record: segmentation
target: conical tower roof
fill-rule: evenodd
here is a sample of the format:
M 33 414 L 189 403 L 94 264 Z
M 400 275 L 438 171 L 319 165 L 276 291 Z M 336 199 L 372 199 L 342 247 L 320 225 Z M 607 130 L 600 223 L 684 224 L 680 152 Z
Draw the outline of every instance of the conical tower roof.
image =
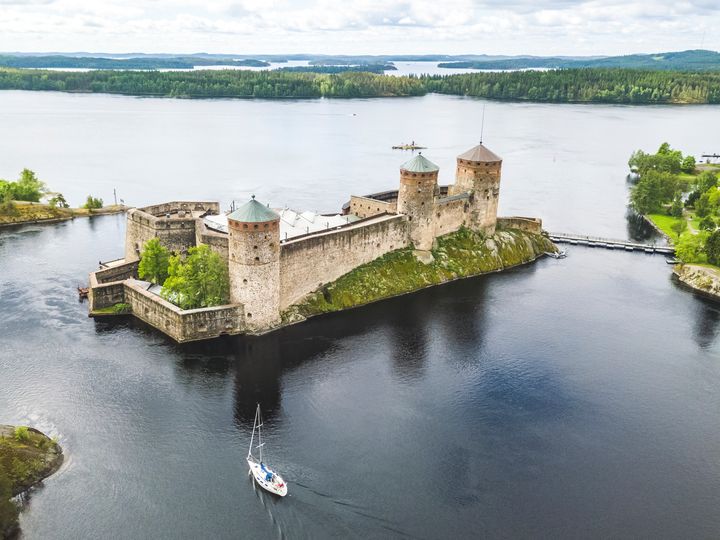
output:
M 255 196 L 253 195 L 251 200 L 244 204 L 228 215 L 228 219 L 240 222 L 250 223 L 265 222 L 279 220 L 280 216 L 275 211 L 255 200 Z
M 401 165 L 400 169 L 410 172 L 423 173 L 439 171 L 439 167 L 430 161 L 421 154 L 418 155 Z
M 481 143 L 456 157 L 460 159 L 473 162 L 501 162 L 503 158 L 501 158 L 488 149 Z

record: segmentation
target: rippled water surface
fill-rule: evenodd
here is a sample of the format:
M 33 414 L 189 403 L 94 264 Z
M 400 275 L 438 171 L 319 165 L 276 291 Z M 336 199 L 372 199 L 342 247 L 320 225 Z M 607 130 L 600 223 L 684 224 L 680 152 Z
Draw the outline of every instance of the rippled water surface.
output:
M 48 226 L 27 226 L 0 232 L 0 422 L 30 424 L 58 436 L 67 454 L 66 466 L 32 495 L 21 519 L 26 538 L 304 538 L 603 537 L 716 538 L 720 532 L 720 308 L 675 285 L 662 257 L 576 247 L 565 260 L 545 260 L 510 272 L 462 281 L 310 322 L 259 338 L 237 338 L 180 346 L 134 320 L 91 321 L 73 290 L 98 263 L 121 254 L 125 219 L 109 215 Z M 0 177 L 28 165 L 75 198 L 116 185 L 132 203 L 204 196 L 229 200 L 255 190 L 265 198 L 331 209 L 350 194 L 394 186 L 399 155 L 385 148 L 406 134 L 428 143 L 448 182 L 453 156 L 473 143 L 476 131 L 466 124 L 481 102 L 435 96 L 413 100 L 290 102 L 201 102 L 1 92 Z M 491 147 L 506 158 L 501 199 L 504 213 L 541 214 L 550 227 L 626 237 L 624 163 L 634 146 L 652 146 L 667 135 L 699 153 L 709 134 L 697 126 L 717 113 L 712 108 L 631 108 L 490 104 L 495 126 Z M 280 501 L 254 490 L 244 463 L 256 401 L 263 403 L 269 459 L 288 479 L 291 495 Z

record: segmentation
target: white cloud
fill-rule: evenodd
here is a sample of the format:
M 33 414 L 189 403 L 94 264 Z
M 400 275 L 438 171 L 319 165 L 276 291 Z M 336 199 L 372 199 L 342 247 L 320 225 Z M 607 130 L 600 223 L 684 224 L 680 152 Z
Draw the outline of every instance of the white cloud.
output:
M 706 30 L 705 47 L 719 49 L 720 41 L 711 25 L 720 13 L 718 0 L 587 0 L 355 0 L 341 3 L 329 0 L 0 0 L 0 50 L 13 51 L 67 50 L 104 51 L 192 52 L 283 53 L 301 52 L 336 53 L 376 53 L 603 54 L 664 51 L 699 47 Z

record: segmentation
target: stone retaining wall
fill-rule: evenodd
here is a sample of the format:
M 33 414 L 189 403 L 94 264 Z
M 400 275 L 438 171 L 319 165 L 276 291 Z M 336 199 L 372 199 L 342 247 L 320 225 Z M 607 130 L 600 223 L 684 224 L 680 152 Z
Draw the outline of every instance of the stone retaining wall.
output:
M 168 335 L 178 342 L 184 342 L 214 338 L 223 335 L 241 334 L 245 329 L 244 310 L 242 305 L 236 304 L 189 310 L 183 310 L 160 297 L 147 291 L 134 281 L 125 281 L 124 285 L 125 289 L 125 302 L 130 305 L 133 315 Z
M 514 216 L 512 217 L 498 217 L 497 222 L 497 227 L 500 228 L 516 229 L 535 234 L 540 234 L 543 232 L 542 227 L 542 220 L 538 218 L 520 217 Z

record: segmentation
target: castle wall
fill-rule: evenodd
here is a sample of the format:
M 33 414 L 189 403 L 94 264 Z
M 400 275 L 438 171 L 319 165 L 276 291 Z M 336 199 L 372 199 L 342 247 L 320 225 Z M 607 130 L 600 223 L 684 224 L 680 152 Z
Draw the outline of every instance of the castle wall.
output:
M 280 310 L 285 309 L 322 285 L 333 281 L 360 265 L 367 263 L 391 251 L 409 246 L 408 223 L 404 216 L 394 215 L 369 223 L 359 224 L 341 229 L 288 241 L 282 244 L 280 254 Z
M 542 221 L 540 218 L 518 217 L 501 217 L 497 219 L 497 224 L 498 228 L 516 229 L 535 234 L 540 234 L 543 232 L 542 225 Z
M 174 201 L 127 211 L 127 220 L 125 250 L 125 257 L 127 261 L 137 260 L 144 245 L 148 240 L 158 237 L 162 245 L 173 251 L 182 252 L 195 245 L 195 217 L 203 213 L 219 214 L 220 208 L 218 202 Z
M 214 338 L 225 334 L 229 335 L 242 333 L 244 329 L 244 310 L 242 305 L 229 305 L 189 310 L 182 310 L 158 296 L 147 291 L 137 284 L 131 281 L 125 281 L 124 301 L 130 305 L 133 315 L 168 335 L 179 342 L 183 342 Z
M 125 247 L 125 259 L 129 261 L 138 260 L 141 252 L 146 242 L 151 239 L 157 237 L 163 246 L 171 251 L 184 252 L 195 245 L 195 220 L 189 212 L 185 218 L 173 217 L 157 217 L 138 209 L 132 209 L 127 212 L 126 240 Z
M 137 276 L 138 267 L 139 261 L 132 261 L 130 262 L 99 270 L 93 273 L 98 284 L 103 284 L 135 277 Z
M 118 303 L 125 303 L 125 298 L 124 281 L 118 281 L 110 283 L 97 285 L 93 286 L 91 281 L 91 286 L 88 293 L 89 308 L 90 314 L 94 311 L 113 306 Z
M 435 221 L 434 236 L 437 237 L 456 231 L 462 226 L 467 224 L 470 210 L 470 198 L 468 194 L 464 193 L 454 196 L 436 199 L 435 204 Z
M 194 213 L 192 212 L 220 214 L 220 207 L 218 202 L 204 201 L 172 201 L 155 205 L 147 206 L 139 209 L 153 216 L 160 217 L 168 213 L 172 214 L 181 212 Z
M 367 218 L 384 214 L 392 214 L 397 212 L 397 201 L 388 202 L 366 197 L 356 196 L 351 196 L 350 207 L 349 212 L 361 218 Z
M 211 250 L 219 254 L 222 259 L 227 262 L 229 257 L 228 244 L 229 235 L 213 231 L 206 227 L 202 220 L 198 219 L 196 222 L 196 226 L 195 230 L 196 234 L 195 241 L 196 245 L 205 244 L 209 246 Z

